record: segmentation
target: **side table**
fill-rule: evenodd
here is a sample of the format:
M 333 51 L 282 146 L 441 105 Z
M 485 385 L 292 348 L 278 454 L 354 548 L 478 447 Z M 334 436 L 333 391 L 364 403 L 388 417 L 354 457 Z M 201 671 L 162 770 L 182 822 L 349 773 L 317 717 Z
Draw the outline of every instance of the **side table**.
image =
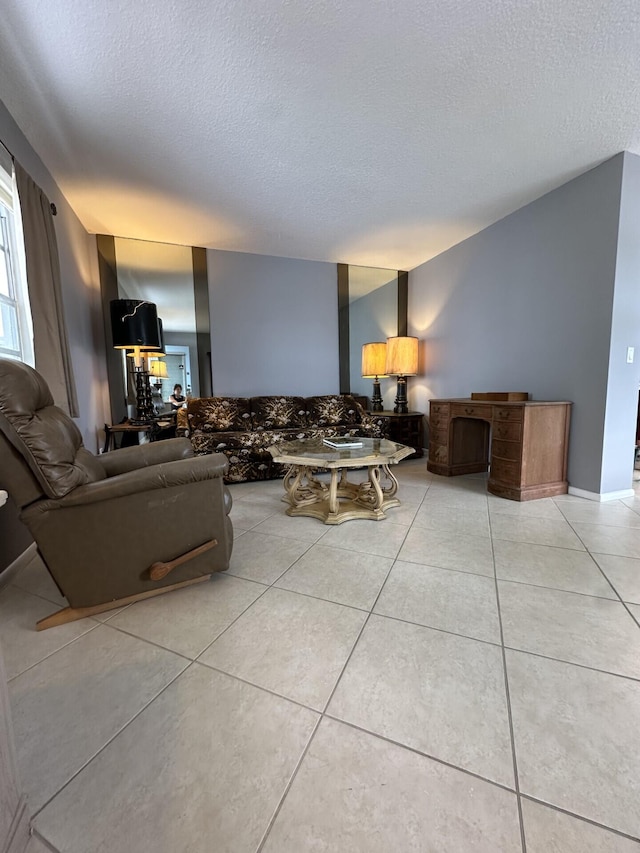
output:
M 116 448 L 116 434 L 121 433 L 121 447 L 134 446 L 139 443 L 139 434 L 142 433 L 148 436 L 149 441 L 154 441 L 175 436 L 176 418 L 172 415 L 167 415 L 147 424 L 132 424 L 127 421 L 116 425 L 104 424 L 105 435 L 104 453 Z
M 424 456 L 424 430 L 423 413 L 419 412 L 397 413 L 390 411 L 383 411 L 376 414 L 388 419 L 388 438 L 393 441 L 413 448 L 417 452 L 409 458 L 413 459 Z

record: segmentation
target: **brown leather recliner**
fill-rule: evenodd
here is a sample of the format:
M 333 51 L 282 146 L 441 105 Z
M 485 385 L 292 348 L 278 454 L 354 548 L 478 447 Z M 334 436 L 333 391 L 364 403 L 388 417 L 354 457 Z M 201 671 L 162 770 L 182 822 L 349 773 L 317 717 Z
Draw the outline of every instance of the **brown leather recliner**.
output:
M 22 363 L 0 358 L 0 481 L 20 507 L 20 517 L 31 532 L 41 557 L 70 606 L 37 623 L 39 630 L 208 579 L 211 573 L 228 569 L 234 535 L 229 517 L 231 496 L 222 479 L 228 463 L 221 453 L 194 458 L 190 440 L 179 438 L 118 450 L 96 457 L 83 446 L 81 435 L 73 421 L 55 405 L 47 385 L 36 371 Z

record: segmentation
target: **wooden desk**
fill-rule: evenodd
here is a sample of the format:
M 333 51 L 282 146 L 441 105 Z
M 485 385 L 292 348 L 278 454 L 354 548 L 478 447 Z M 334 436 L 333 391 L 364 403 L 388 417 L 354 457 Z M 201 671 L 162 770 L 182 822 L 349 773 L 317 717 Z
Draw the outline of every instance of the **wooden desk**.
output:
M 437 474 L 449 476 L 489 471 L 488 491 L 493 494 L 513 500 L 523 501 L 567 493 L 569 487 L 566 478 L 569 427 L 571 403 L 532 401 L 504 402 L 464 399 L 430 400 L 430 430 L 428 470 Z

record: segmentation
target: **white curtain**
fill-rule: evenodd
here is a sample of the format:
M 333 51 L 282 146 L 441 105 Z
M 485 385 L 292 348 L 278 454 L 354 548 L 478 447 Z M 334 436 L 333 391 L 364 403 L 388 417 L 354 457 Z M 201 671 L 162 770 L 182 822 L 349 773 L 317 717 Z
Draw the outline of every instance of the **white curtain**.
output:
M 61 287 L 59 258 L 51 205 L 48 198 L 19 164 L 14 160 L 14 166 L 22 217 L 25 251 L 27 281 L 33 321 L 35 360 L 36 369 L 47 382 L 56 404 L 73 417 L 79 417 L 77 397 L 64 315 Z

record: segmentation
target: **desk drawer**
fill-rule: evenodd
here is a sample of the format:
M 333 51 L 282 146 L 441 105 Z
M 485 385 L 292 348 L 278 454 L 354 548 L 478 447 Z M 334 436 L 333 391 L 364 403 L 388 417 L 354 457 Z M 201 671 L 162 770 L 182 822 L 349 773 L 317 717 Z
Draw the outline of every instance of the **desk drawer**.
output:
M 431 415 L 429 419 L 429 425 L 431 429 L 439 429 L 446 428 L 449 423 L 450 417 L 439 414 Z
M 494 480 L 509 484 L 518 485 L 520 482 L 520 463 L 492 457 L 490 468 L 490 480 Z
M 491 420 L 491 407 L 489 406 L 476 405 L 469 403 L 471 404 L 451 404 L 451 417 L 481 418 L 487 420 Z
M 492 442 L 492 459 L 496 461 L 496 458 L 507 461 L 520 462 L 521 454 L 521 444 L 513 441 L 505 441 L 494 439 Z
M 449 403 L 430 403 L 430 416 L 432 417 L 439 414 L 448 417 L 449 413 Z
M 436 445 L 446 445 L 448 442 L 448 429 L 444 428 L 434 428 L 431 425 L 429 432 L 429 443 Z
M 519 422 L 512 422 L 494 421 L 492 429 L 494 438 L 510 441 L 521 441 L 522 433 L 522 424 Z
M 523 407 L 501 407 L 495 406 L 493 409 L 493 417 L 494 421 L 523 421 Z

